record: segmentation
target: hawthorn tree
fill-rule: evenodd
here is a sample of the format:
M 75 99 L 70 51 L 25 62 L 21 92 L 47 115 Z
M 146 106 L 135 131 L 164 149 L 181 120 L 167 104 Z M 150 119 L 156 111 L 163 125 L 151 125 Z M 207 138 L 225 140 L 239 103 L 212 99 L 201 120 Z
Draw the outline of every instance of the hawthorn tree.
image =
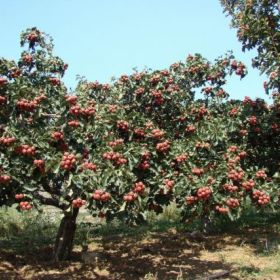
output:
M 67 67 L 63 61 L 52 54 L 53 46 L 50 36 L 32 27 L 21 34 L 21 46 L 28 45 L 18 62 L 0 59 L 0 122 L 1 127 L 0 148 L 0 205 L 18 204 L 19 211 L 49 205 L 59 208 L 64 214 L 57 235 L 54 248 L 54 259 L 58 261 L 69 257 L 72 249 L 77 217 L 80 207 L 85 206 L 91 214 L 109 221 L 116 217 L 130 224 L 144 222 L 148 211 L 162 212 L 162 206 L 174 201 L 182 211 L 182 220 L 200 217 L 210 220 L 226 215 L 232 219 L 237 218 L 246 205 L 251 204 L 260 209 L 269 206 L 273 207 L 278 201 L 278 194 L 270 170 L 252 165 L 249 160 L 255 155 L 248 145 L 249 130 L 257 121 L 249 114 L 246 102 L 224 102 L 228 95 L 223 89 L 227 76 L 234 73 L 243 78 L 246 74 L 246 67 L 229 53 L 211 63 L 200 55 L 188 56 L 186 61 L 172 64 L 169 69 L 154 71 L 146 70 L 121 77 L 109 84 L 80 80 L 75 92 L 69 93 L 61 80 Z M 199 89 L 205 96 L 200 100 L 195 100 L 195 93 Z

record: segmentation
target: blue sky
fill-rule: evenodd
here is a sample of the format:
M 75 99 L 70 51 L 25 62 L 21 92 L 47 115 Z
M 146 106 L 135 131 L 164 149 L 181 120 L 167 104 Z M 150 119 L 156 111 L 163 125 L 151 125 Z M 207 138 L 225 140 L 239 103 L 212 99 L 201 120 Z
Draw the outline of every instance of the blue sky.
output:
M 229 92 L 232 98 L 242 99 L 244 96 L 257 97 L 268 99 L 263 90 L 264 75 L 260 77 L 258 71 L 250 67 L 251 62 L 254 52 L 242 53 L 241 46 L 236 37 L 236 31 L 229 27 L 229 20 L 223 13 L 218 0 L 102 0 L 8 0 L 10 1 L 1 0 L 0 33 L 1 42 L 0 49 L 0 56 L 15 60 L 20 56 L 19 37 L 20 32 L 26 28 L 35 26 L 49 34 L 54 38 L 55 48 L 55 54 L 59 56 L 70 65 L 64 79 L 67 86 L 75 88 L 77 74 L 84 76 L 91 81 L 109 82 L 111 77 L 132 73 L 132 68 L 136 67 L 140 70 L 146 66 L 153 69 L 164 69 L 174 62 L 185 59 L 188 54 L 199 53 L 211 60 L 223 54 L 228 50 L 233 50 L 236 58 L 243 61 L 249 68 L 249 74 L 242 82 L 236 77 L 230 79 L 226 88 Z

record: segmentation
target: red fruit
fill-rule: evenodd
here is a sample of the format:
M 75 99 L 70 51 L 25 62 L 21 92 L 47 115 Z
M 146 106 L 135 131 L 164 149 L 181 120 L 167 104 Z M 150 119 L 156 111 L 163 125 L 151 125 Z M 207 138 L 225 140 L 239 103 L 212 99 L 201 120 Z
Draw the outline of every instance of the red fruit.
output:
M 186 203 L 189 205 L 191 205 L 195 203 L 198 199 L 197 197 L 193 196 L 189 196 L 185 198 Z
M 0 96 L 0 105 L 2 105 L 6 103 L 6 97 L 2 96 Z
M 239 205 L 239 200 L 234 198 L 229 198 L 226 202 L 227 206 L 231 208 L 237 208 Z
M 175 181 L 173 180 L 168 179 L 164 179 L 164 183 L 168 190 L 171 191 L 172 191 L 175 184 Z
M 78 127 L 80 125 L 79 121 L 75 120 L 71 120 L 73 121 L 68 121 L 68 125 L 74 128 Z
M 256 116 L 252 116 L 248 118 L 248 122 L 253 126 L 257 125 L 257 117 Z
M 165 132 L 159 129 L 153 129 L 151 133 L 152 134 L 151 137 L 155 139 L 161 139 L 165 134 Z
M 123 201 L 131 202 L 135 200 L 138 196 L 137 193 L 133 192 L 129 192 L 128 194 L 124 195 L 123 199 L 125 200 Z
M 202 200 L 206 200 L 209 199 L 212 194 L 212 190 L 208 187 L 201 187 L 203 188 L 199 188 L 197 191 L 197 197 Z
M 34 32 L 32 32 L 27 35 L 27 40 L 31 42 L 36 42 L 38 38 L 38 35 Z
M 228 213 L 229 209 L 228 211 L 228 208 L 219 206 L 217 206 L 216 205 L 215 210 L 222 214 L 224 214 Z
M 117 121 L 117 128 L 124 131 L 128 131 L 129 127 L 129 123 L 127 121 L 121 120 L 119 121 Z
M 79 97 L 75 96 L 66 95 L 65 98 L 68 103 L 72 105 L 76 105 L 76 103 L 78 98 Z
M 186 129 L 184 130 L 188 133 L 194 133 L 196 130 L 195 126 L 191 125 L 188 125 Z
M 163 153 L 167 152 L 170 148 L 170 144 L 169 141 L 165 140 L 167 141 L 162 142 L 157 144 L 156 147 L 157 152 Z
M 242 183 L 242 187 L 247 191 L 249 191 L 255 186 L 255 182 L 251 179 Z
M 61 168 L 65 169 L 63 170 L 68 170 L 68 171 L 72 169 L 75 165 L 76 161 L 76 156 L 73 154 L 71 154 L 67 152 L 66 151 L 63 155 L 62 159 L 60 163 Z
M 204 171 L 202 168 L 194 168 L 191 170 L 193 174 L 199 176 L 203 175 Z
M 25 64 L 31 64 L 33 59 L 32 55 L 27 54 L 23 56 L 23 60 Z
M 7 84 L 7 82 L 8 82 L 6 78 L 2 77 L 0 77 L 0 86 Z
M 74 200 L 73 199 L 72 204 L 73 208 L 79 208 L 86 204 L 86 201 L 81 199 L 82 198 L 78 198 Z
M 64 136 L 63 132 L 58 131 L 54 131 L 56 132 L 53 132 L 51 136 L 53 136 L 51 137 L 57 141 L 62 140 L 63 140 Z
M 54 77 L 50 77 L 49 80 L 52 84 L 52 85 L 56 86 L 60 85 L 61 82 L 58 78 Z
M 267 176 L 265 171 L 264 170 L 260 170 L 256 172 L 256 177 L 260 179 L 265 179 Z
M 135 193 L 139 193 L 142 194 L 145 190 L 145 184 L 142 182 L 138 182 L 134 184 L 134 191 Z
M 230 146 L 228 149 L 229 152 L 236 153 L 238 149 L 238 147 L 236 146 Z
M 234 185 L 230 184 L 224 184 L 223 187 L 224 189 L 230 192 L 236 192 L 238 189 L 238 187 Z
M 31 206 L 30 202 L 26 201 L 23 201 L 19 203 L 19 207 L 23 210 L 31 210 L 32 208 L 32 204 Z
M 15 197 L 16 200 L 21 200 L 25 195 L 21 193 L 22 194 L 16 194 Z
M 111 195 L 107 192 L 99 189 L 98 190 L 94 190 L 96 191 L 92 194 L 92 198 L 95 200 L 105 202 L 109 201 L 111 199 Z

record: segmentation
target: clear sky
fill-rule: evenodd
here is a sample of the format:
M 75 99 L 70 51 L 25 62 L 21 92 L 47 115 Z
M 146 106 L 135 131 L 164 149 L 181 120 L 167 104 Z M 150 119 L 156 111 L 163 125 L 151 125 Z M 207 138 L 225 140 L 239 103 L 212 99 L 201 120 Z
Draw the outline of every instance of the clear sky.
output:
M 185 60 L 188 54 L 199 53 L 209 59 L 213 59 L 223 54 L 228 50 L 233 50 L 236 58 L 243 61 L 249 68 L 249 75 L 242 81 L 237 78 L 231 78 L 226 88 L 229 92 L 232 98 L 241 99 L 245 96 L 258 97 L 268 99 L 264 92 L 263 87 L 264 76 L 260 77 L 258 71 L 251 68 L 251 59 L 255 52 L 242 53 L 241 46 L 236 37 L 236 31 L 229 27 L 230 19 L 225 16 L 218 0 L 60 0 L 0 0 L 1 7 L 0 14 L 0 36 L 1 40 L 0 51 L 0 56 L 12 59 L 17 59 L 21 51 L 19 44 L 19 38 L 20 32 L 29 27 L 35 26 L 49 34 L 54 38 L 55 48 L 55 54 L 59 56 L 70 65 L 64 79 L 67 86 L 75 88 L 77 74 L 84 76 L 91 81 L 109 82 L 111 77 L 132 73 L 132 68 L 136 67 L 140 70 L 146 66 L 153 69 L 162 69 L 179 60 Z

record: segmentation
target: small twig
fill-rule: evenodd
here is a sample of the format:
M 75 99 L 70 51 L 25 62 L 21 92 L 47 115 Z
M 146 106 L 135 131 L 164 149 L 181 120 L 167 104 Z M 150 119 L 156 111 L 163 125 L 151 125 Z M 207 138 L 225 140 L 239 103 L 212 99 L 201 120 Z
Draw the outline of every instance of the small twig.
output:
M 204 277 L 195 279 L 196 280 L 212 280 L 221 278 L 227 276 L 229 276 L 230 272 L 228 270 L 224 270 L 226 271 L 223 271 L 213 274 L 209 276 Z

